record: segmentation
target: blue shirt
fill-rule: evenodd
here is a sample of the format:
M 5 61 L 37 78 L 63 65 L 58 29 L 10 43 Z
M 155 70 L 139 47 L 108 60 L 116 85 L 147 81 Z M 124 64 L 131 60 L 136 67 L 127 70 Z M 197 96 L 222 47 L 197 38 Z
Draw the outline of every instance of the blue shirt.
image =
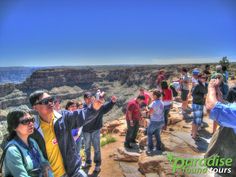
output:
M 44 158 L 42 153 L 40 150 L 36 141 L 30 138 L 28 140 L 29 146 L 28 146 L 19 138 L 17 137 L 8 142 L 8 143 L 5 148 L 7 148 L 6 153 L 4 160 L 3 171 L 4 176 L 19 176 L 30 177 L 29 172 L 30 174 L 30 171 L 36 168 L 38 168 L 42 166 L 49 166 L 49 162 Z M 50 169 L 48 172 L 49 177 L 53 177 L 53 173 Z
M 233 128 L 236 135 L 236 103 L 226 104 L 222 104 L 224 103 L 217 102 L 217 103 L 213 109 L 211 110 L 210 114 L 210 118 L 218 122 L 219 124 L 220 125 L 224 127 Z
M 163 121 L 164 119 L 164 105 L 162 101 L 160 100 L 156 100 L 152 102 L 149 106 L 152 110 L 153 109 L 154 112 L 153 113 L 150 117 L 150 120 L 153 121 Z
M 41 161 L 40 160 L 40 155 L 38 151 L 34 145 L 32 141 L 28 141 L 29 145 L 28 147 L 20 138 L 16 137 L 15 139 L 18 144 L 27 150 L 27 153 L 30 157 L 33 163 L 33 168 L 39 168 L 40 166 Z

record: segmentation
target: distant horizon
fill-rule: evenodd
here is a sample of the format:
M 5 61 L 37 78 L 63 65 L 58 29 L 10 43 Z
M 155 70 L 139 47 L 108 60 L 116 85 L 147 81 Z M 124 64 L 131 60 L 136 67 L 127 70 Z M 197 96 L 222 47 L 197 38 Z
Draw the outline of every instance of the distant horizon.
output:
M 177 65 L 192 65 L 203 64 L 201 65 L 210 64 L 219 64 L 219 60 L 218 62 L 207 62 L 191 63 L 178 63 L 162 64 L 103 64 L 97 65 L 99 64 L 89 65 L 50 65 L 46 66 L 48 65 L 34 66 L 0 66 L 0 68 L 42 68 L 49 67 L 47 68 L 54 67 L 94 67 L 99 66 L 97 67 L 102 66 L 160 66 Z M 236 59 L 235 61 L 230 61 L 231 64 L 235 64 L 236 63 Z

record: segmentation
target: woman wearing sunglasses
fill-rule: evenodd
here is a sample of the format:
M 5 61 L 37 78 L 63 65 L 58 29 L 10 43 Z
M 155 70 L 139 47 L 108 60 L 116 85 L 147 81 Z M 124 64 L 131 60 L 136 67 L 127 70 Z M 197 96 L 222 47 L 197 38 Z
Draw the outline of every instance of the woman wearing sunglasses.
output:
M 7 122 L 9 135 L 8 138 L 8 142 L 3 153 L 3 158 L 0 160 L 3 160 L 3 173 L 5 177 L 14 176 L 22 176 L 26 177 L 30 176 L 45 177 L 43 176 L 53 177 L 48 161 L 46 161 L 41 152 L 35 140 L 28 137 L 33 133 L 34 129 L 34 118 L 26 111 L 19 109 L 20 110 L 15 110 L 11 112 L 7 115 Z

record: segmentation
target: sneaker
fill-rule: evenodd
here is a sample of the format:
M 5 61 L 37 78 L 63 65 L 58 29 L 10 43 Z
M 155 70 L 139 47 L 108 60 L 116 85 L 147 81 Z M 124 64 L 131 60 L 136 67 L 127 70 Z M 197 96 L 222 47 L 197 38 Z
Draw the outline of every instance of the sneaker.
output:
M 138 144 L 137 143 L 139 142 L 135 140 L 130 143 Z
M 88 168 L 92 167 L 91 166 L 91 164 L 87 163 L 84 162 L 82 165 L 82 167 L 83 169 Z
M 147 156 L 152 156 L 154 151 L 152 150 L 147 150 L 146 152 Z
M 99 173 L 101 170 L 100 166 L 95 166 L 94 172 Z
M 129 144 L 125 143 L 124 143 L 124 147 L 130 149 L 134 148 Z

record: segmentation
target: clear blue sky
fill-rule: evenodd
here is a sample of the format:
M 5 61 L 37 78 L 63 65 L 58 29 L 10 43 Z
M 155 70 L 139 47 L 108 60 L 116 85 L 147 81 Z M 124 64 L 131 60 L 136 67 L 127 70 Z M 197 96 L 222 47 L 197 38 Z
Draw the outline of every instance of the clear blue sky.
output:
M 236 61 L 236 0 L 49 0 L 0 0 L 0 66 L 40 66 L 63 65 L 86 65 L 109 64 L 145 64 L 180 63 L 208 62 L 217 61 L 224 56 L 228 56 L 231 61 Z

